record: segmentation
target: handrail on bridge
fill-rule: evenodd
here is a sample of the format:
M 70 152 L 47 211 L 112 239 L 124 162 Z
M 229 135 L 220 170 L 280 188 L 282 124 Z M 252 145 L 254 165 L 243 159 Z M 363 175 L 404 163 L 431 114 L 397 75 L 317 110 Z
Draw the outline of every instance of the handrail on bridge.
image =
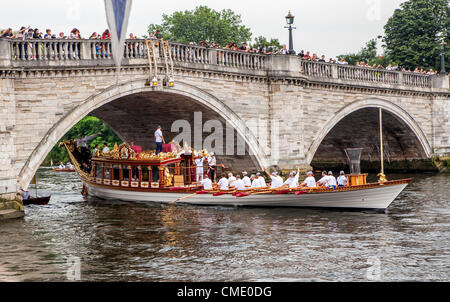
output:
M 28 66 L 28 62 L 47 62 L 43 64 L 39 63 L 36 66 L 55 65 L 62 66 L 66 65 L 71 66 L 78 65 L 82 62 L 94 61 L 93 65 L 112 59 L 111 46 L 111 41 L 94 39 L 78 40 L 65 39 L 33 40 L 9 39 L 0 39 L 0 63 L 7 61 L 18 62 L 19 66 L 24 67 Z M 370 68 L 303 60 L 299 59 L 298 71 L 304 75 L 313 78 L 339 79 L 348 82 L 354 81 L 380 84 L 397 85 L 422 88 L 432 88 L 432 75 L 426 75 L 408 72 L 383 70 Z M 200 64 L 234 68 L 244 70 L 265 71 L 275 67 L 270 65 L 270 55 L 215 48 L 209 48 L 202 46 L 168 42 L 168 46 L 171 58 L 175 64 Z M 149 60 L 146 39 L 129 39 L 125 41 L 124 58 L 131 64 L 139 63 L 139 59 Z M 155 49 L 149 52 L 162 63 L 164 59 L 163 43 L 158 40 L 154 40 Z

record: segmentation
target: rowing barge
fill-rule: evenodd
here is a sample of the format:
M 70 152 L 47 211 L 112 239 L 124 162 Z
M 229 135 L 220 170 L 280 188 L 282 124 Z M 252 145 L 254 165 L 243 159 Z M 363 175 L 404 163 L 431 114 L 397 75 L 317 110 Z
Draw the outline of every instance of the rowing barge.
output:
M 113 151 L 108 154 L 99 153 L 91 159 L 92 169 L 89 174 L 83 171 L 73 153 L 77 143 L 73 141 L 65 141 L 60 145 L 66 148 L 73 163 L 77 173 L 84 186 L 83 193 L 103 199 L 151 202 L 167 204 L 178 203 L 195 205 L 218 206 L 278 207 L 301 207 L 351 209 L 366 209 L 385 210 L 412 180 L 408 179 L 375 183 L 365 183 L 365 177 L 350 177 L 351 182 L 350 186 L 335 189 L 321 188 L 300 188 L 276 190 L 271 190 L 266 188 L 237 193 L 229 191 L 202 191 L 197 184 L 192 181 L 196 169 L 192 164 L 193 158 L 197 155 L 195 151 L 190 154 L 176 151 L 169 153 L 161 153 L 157 155 L 150 153 L 137 154 L 126 144 L 114 147 Z

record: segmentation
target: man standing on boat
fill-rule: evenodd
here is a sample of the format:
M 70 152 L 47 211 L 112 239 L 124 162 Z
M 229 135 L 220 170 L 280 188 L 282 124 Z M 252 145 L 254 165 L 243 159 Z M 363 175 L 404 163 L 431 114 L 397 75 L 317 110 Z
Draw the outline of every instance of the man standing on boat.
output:
M 202 156 L 198 155 L 194 162 L 195 162 L 196 168 L 196 182 L 203 181 L 204 171 L 203 167 L 204 159 Z
M 216 165 L 216 159 L 214 153 L 211 153 L 209 158 L 208 156 L 208 161 L 210 177 L 211 181 L 215 182 Z
M 79 147 L 81 152 L 81 163 L 86 162 L 88 162 L 91 155 L 88 151 L 87 146 L 87 142 L 102 134 L 101 132 L 97 132 L 99 133 L 95 134 L 77 139 L 76 141 L 77 143 L 77 147 Z
M 156 155 L 157 155 L 161 152 L 163 152 L 163 144 L 165 144 L 165 141 L 161 130 L 161 126 L 158 126 L 157 131 L 156 129 L 154 136 L 155 134 L 156 150 Z

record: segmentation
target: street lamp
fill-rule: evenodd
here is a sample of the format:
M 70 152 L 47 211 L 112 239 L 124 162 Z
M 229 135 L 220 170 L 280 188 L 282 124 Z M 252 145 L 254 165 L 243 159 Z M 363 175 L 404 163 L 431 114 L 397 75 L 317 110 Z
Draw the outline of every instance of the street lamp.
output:
M 296 18 L 291 14 L 290 10 L 288 14 L 285 18 L 287 23 L 289 25 L 284 27 L 287 28 L 288 28 L 289 32 L 289 54 L 296 54 L 295 50 L 293 48 L 293 43 L 292 30 L 297 28 L 291 26 L 294 22 L 294 18 Z
M 441 59 L 441 66 L 440 75 L 444 75 L 446 74 L 445 65 L 445 47 L 446 43 L 444 37 L 442 37 L 442 40 L 440 44 L 441 46 L 441 55 L 440 53 Z

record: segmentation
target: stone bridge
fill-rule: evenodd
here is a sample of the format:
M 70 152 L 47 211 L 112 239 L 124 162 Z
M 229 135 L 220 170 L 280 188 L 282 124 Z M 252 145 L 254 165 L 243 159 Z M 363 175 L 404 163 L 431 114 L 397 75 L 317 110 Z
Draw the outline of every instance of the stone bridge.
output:
M 153 71 L 157 70 L 158 86 L 147 85 L 150 69 L 147 47 L 144 40 L 127 40 L 120 77 L 116 79 L 116 69 L 108 52 L 111 46 L 109 42 L 100 40 L 43 40 L 27 41 L 2 39 L 0 43 L 0 198 L 9 199 L 21 188 L 27 188 L 35 172 L 51 149 L 71 127 L 88 114 L 98 117 L 106 123 L 125 141 L 133 140 L 147 149 L 153 148 L 155 126 L 161 124 L 168 140 L 177 136 L 180 129 L 175 121 L 184 120 L 188 125 L 201 124 L 191 130 L 192 143 L 196 148 L 203 147 L 212 132 L 223 126 L 223 142 L 214 142 L 218 160 L 232 166 L 236 170 L 244 169 L 255 170 L 263 167 L 292 168 L 299 164 L 307 166 L 316 161 L 345 161 L 344 147 L 364 147 L 363 159 L 374 161 L 379 160 L 378 139 L 378 107 L 384 109 L 385 158 L 389 161 L 422 159 L 450 154 L 450 108 L 448 76 L 433 76 L 306 61 L 292 55 L 264 55 L 170 43 L 173 67 L 167 65 L 160 43 L 156 43 L 156 48 L 150 57 L 156 58 L 157 66 L 152 65 Z M 163 85 L 164 79 L 173 72 L 175 87 Z

